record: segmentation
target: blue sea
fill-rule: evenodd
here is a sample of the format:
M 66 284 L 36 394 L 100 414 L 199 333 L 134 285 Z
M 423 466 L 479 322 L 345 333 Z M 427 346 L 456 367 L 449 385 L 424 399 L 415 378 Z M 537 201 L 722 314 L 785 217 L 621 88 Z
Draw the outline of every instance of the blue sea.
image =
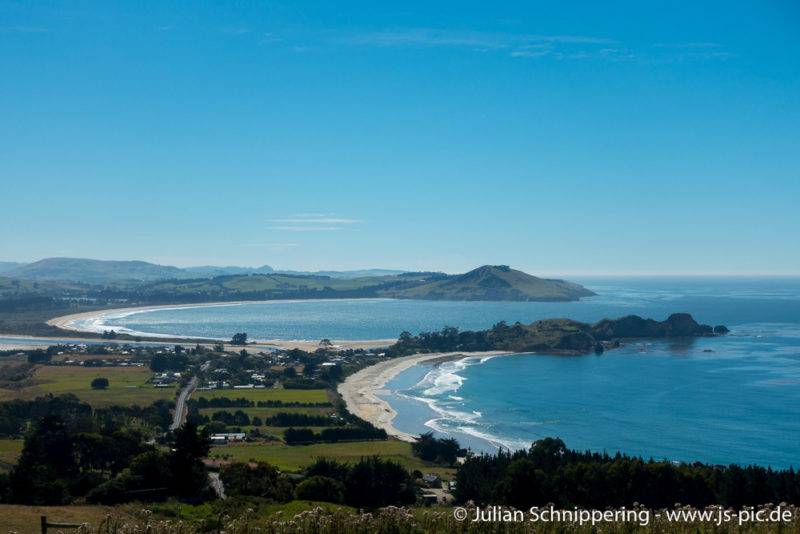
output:
M 544 436 L 560 436 L 570 448 L 625 453 L 676 460 L 800 467 L 800 278 L 629 278 L 577 280 L 599 295 L 574 303 L 431 302 L 425 301 L 365 300 L 276 302 L 235 306 L 169 309 L 104 318 L 93 326 L 151 333 L 229 338 L 233 332 L 246 331 L 253 339 L 362 339 L 395 338 L 403 329 L 415 333 L 448 325 L 466 329 L 486 328 L 501 320 L 529 322 L 546 317 L 566 317 L 586 321 L 632 314 L 661 319 L 674 312 L 690 312 L 700 322 L 730 326 L 731 335 L 706 339 L 632 342 L 600 356 L 522 355 L 465 359 L 436 366 L 416 365 L 387 384 L 387 399 L 399 413 L 394 424 L 401 430 L 415 433 L 430 431 L 453 436 L 474 449 L 521 448 Z

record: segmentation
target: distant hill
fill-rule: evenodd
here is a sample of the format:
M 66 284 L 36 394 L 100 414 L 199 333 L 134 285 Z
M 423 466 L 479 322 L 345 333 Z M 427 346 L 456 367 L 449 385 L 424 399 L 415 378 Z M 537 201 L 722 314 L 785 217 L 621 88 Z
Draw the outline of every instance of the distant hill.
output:
M 112 261 L 74 258 L 47 258 L 36 262 L 19 266 L 8 271 L 4 274 L 11 277 L 33 280 L 77 281 L 89 284 L 98 284 L 122 281 L 150 281 L 173 278 L 187 278 L 189 274 L 176 267 L 158 265 L 142 261 Z
M 4 276 L 23 281 L 47 281 L 52 283 L 41 288 L 48 296 L 96 298 L 155 303 L 203 302 L 241 300 L 269 300 L 293 298 L 389 298 L 431 300 L 508 301 L 572 301 L 595 294 L 580 285 L 562 280 L 539 278 L 505 266 L 483 266 L 464 274 L 452 275 L 435 272 L 407 272 L 379 269 L 370 269 L 357 271 L 279 272 L 266 265 L 258 268 L 208 266 L 185 268 L 158 265 L 142 261 L 110 261 L 72 258 L 49 258 L 12 268 Z M 78 285 L 66 287 L 60 296 L 55 283 Z M 90 286 L 81 292 L 80 283 Z
M 238 275 L 257 274 L 266 274 L 275 272 L 273 268 L 268 265 L 258 267 L 250 267 L 228 266 L 221 267 L 215 266 L 202 266 L 181 268 L 184 272 L 193 274 L 199 277 L 206 277 L 210 278 L 218 276 Z
M 282 270 L 274 271 L 279 274 L 300 275 L 306 275 L 346 279 L 350 279 L 372 277 L 393 276 L 403 274 L 407 272 L 402 270 L 380 269 L 365 269 L 361 270 L 337 271 L 302 271 Z
M 4 274 L 10 271 L 20 267 L 24 265 L 23 263 L 15 262 L 0 262 L 0 274 Z
M 28 264 L 13 262 L 0 262 L 0 274 L 16 278 L 34 280 L 69 281 L 93 284 L 101 284 L 124 281 L 150 281 L 179 279 L 208 278 L 243 275 L 278 274 L 325 277 L 343 279 L 397 275 L 406 272 L 401 270 L 377 269 L 369 269 L 345 271 L 297 271 L 285 270 L 277 271 L 268 265 L 257 267 L 225 266 L 201 266 L 180 268 L 171 266 L 164 266 L 142 261 L 114 261 L 74 258 L 47 258 L 36 262 Z
M 562 280 L 539 278 L 506 266 L 488 266 L 483 266 L 461 275 L 451 275 L 399 291 L 393 295 L 399 298 L 438 300 L 476 300 L 499 301 L 571 301 L 578 300 L 582 297 L 596 295 L 593 292 L 578 284 Z

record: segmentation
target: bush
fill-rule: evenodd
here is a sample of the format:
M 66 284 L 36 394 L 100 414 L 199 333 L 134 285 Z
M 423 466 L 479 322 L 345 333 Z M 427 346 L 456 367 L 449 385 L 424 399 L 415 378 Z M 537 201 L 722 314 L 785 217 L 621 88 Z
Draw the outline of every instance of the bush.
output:
M 270 499 L 279 502 L 286 502 L 292 499 L 291 484 L 273 466 L 259 461 L 254 468 L 245 463 L 234 463 L 223 467 L 220 472 L 220 478 L 224 484 L 226 493 L 230 495 L 241 495 L 252 496 Z
M 352 465 L 325 459 L 320 459 L 309 467 L 306 473 L 310 478 L 330 478 L 340 483 L 344 488 L 344 503 L 353 507 L 376 508 L 385 506 L 410 504 L 416 501 L 416 487 L 413 480 L 407 471 L 398 463 L 376 457 L 363 458 L 358 462 Z
M 87 502 L 93 504 L 116 505 L 127 501 L 126 491 L 123 482 L 116 478 L 103 483 L 94 488 L 87 493 L 86 498 Z
M 99 377 L 91 380 L 91 389 L 99 389 L 101 390 L 109 388 L 109 382 L 107 378 L 103 377 Z
M 467 453 L 461 448 L 456 440 L 452 438 L 440 439 L 434 437 L 432 433 L 428 432 L 421 435 L 418 441 L 412 444 L 412 450 L 414 454 L 423 460 L 433 462 L 444 465 L 453 465 L 459 454 Z
M 312 476 L 302 481 L 295 489 L 295 499 L 302 500 L 320 501 L 336 503 L 342 503 L 344 498 L 344 488 L 343 484 L 332 478 L 323 476 Z

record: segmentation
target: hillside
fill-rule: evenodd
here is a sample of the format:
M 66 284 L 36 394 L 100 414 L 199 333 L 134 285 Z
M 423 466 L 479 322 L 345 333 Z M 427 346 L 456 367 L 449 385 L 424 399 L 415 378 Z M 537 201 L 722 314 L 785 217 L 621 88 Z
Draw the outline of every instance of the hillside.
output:
M 33 280 L 77 281 L 89 284 L 95 284 L 119 281 L 148 281 L 171 278 L 185 278 L 190 276 L 177 267 L 158 265 L 142 261 L 115 261 L 74 258 L 47 258 L 33 263 L 22 265 L 8 271 L 4 274 L 10 277 Z
M 593 296 L 593 292 L 577 284 L 561 280 L 539 278 L 505 266 L 483 266 L 464 274 L 449 276 L 393 293 L 396 298 L 435 300 L 475 300 L 498 301 L 574 301 L 586 296 Z
M 283 274 L 293 276 L 313 276 L 323 278 L 335 278 L 348 279 L 398 275 L 407 272 L 402 270 L 380 269 L 367 269 L 343 271 L 305 271 L 277 270 L 268 265 L 258 267 L 224 266 L 207 265 L 181 268 L 172 266 L 164 266 L 142 261 L 113 261 L 78 258 L 46 258 L 29 264 L 14 262 L 0 262 L 0 274 L 18 279 L 80 282 L 88 284 L 104 284 L 122 282 L 145 282 L 167 280 L 196 279 L 209 279 L 217 277 L 258 275 L 265 274 Z
M 0 274 L 4 274 L 23 265 L 23 264 L 16 262 L 8 262 L 2 261 L 0 264 Z
M 198 277 L 210 277 L 233 275 L 262 274 L 274 273 L 274 269 L 268 265 L 264 265 L 259 267 L 219 266 L 212 266 L 207 266 L 186 267 L 181 269 L 184 271 Z
M 53 258 L 19 267 L 6 274 L 1 297 L 19 299 L 41 298 L 62 299 L 81 299 L 101 304 L 105 302 L 141 304 L 184 303 L 242 300 L 260 300 L 326 298 L 388 298 L 429 300 L 510 301 L 562 301 L 575 300 L 595 294 L 580 285 L 560 280 L 543 279 L 503 266 L 484 266 L 464 274 L 454 275 L 426 272 L 353 277 L 310 274 L 258 273 L 206 276 L 181 269 L 138 261 L 108 261 Z

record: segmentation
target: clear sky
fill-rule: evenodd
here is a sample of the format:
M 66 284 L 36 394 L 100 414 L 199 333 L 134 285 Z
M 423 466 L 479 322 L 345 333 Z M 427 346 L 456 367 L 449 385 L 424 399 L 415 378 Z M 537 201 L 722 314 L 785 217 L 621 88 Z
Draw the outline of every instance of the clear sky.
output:
M 139 259 L 174 265 L 231 264 L 303 269 L 378 267 L 462 271 L 481 264 L 509 264 L 533 273 L 800 273 L 800 5 L 797 1 L 619 2 L 404 2 L 56 2 L 0 1 L 0 260 L 30 261 L 50 256 Z

